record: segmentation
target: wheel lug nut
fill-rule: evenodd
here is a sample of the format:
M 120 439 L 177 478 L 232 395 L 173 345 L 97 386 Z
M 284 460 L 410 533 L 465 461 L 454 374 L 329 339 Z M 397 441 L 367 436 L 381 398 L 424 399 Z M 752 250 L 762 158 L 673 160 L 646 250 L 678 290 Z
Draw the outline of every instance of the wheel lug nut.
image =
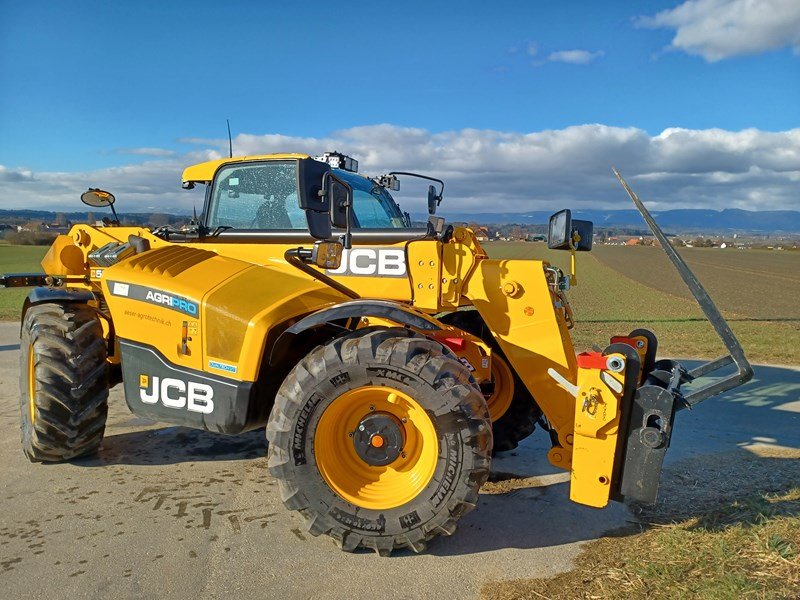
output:
M 370 412 L 375 411 L 375 407 L 374 405 L 370 405 L 369 408 Z

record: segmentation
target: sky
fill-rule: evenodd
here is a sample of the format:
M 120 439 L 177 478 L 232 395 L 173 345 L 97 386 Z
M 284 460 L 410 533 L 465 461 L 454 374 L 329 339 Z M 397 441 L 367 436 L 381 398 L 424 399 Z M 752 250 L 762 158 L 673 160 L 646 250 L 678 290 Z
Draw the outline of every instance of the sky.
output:
M 800 209 L 800 0 L 681 0 L 578 2 L 316 2 L 63 2 L 0 0 L 0 208 L 81 209 L 79 194 L 90 186 L 112 190 L 122 211 L 186 212 L 202 198 L 179 187 L 183 167 L 227 154 L 225 118 L 232 120 L 234 154 L 292 151 L 314 154 L 334 149 L 354 155 L 367 175 L 413 169 L 442 178 L 448 183 L 442 210 L 485 212 L 631 207 L 609 168 L 615 164 L 652 208 Z M 409 185 L 400 197 L 405 210 L 421 211 L 426 187 Z

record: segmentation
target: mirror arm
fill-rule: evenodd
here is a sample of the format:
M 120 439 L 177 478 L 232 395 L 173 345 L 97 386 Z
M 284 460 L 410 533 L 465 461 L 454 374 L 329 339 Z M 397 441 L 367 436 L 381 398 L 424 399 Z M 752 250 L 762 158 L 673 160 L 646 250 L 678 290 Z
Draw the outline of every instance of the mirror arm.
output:
M 109 205 L 112 211 L 112 213 L 114 217 L 114 222 L 116 225 L 120 225 L 120 222 L 113 203 Z
M 348 201 L 345 206 L 345 212 L 346 216 L 347 224 L 343 238 L 343 248 L 349 251 L 352 247 L 352 233 L 351 229 L 352 207 L 352 192 L 351 197 Z
M 576 255 L 577 243 L 581 239 L 575 230 L 570 235 L 569 245 L 570 255 L 570 269 L 569 282 L 571 287 L 577 285 L 577 264 Z M 578 236 L 578 241 L 575 240 L 575 236 Z
M 411 172 L 407 172 L 391 171 L 388 175 L 392 176 L 401 175 L 415 177 L 439 183 L 441 187 L 437 199 L 437 207 L 441 203 L 443 195 L 445 185 L 443 181 L 439 179 L 432 177 Z

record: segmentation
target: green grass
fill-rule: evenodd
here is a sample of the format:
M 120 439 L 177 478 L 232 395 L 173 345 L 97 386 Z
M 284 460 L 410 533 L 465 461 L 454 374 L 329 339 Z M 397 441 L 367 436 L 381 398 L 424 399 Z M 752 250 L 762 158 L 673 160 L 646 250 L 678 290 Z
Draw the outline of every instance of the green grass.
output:
M 659 355 L 676 357 L 714 358 L 726 353 L 724 347 L 681 281 L 676 281 L 674 289 L 675 295 L 634 279 L 598 259 L 605 249 L 600 246 L 597 253 L 579 253 L 578 258 L 578 285 L 567 293 L 575 314 L 576 327 L 571 331 L 577 350 L 587 350 L 594 344 L 604 347 L 612 335 L 623 335 L 640 326 L 654 331 L 659 339 Z M 781 291 L 771 288 L 763 293 L 759 308 L 762 316 L 748 314 L 753 311 L 750 301 L 737 303 L 736 299 L 741 289 L 752 286 L 757 279 L 764 285 L 762 276 L 743 272 L 739 276 L 714 279 L 716 296 L 725 297 L 723 312 L 751 361 L 784 364 L 800 364 L 800 349 L 795 341 L 800 335 L 800 320 L 787 313 L 787 318 L 775 320 L 770 316 L 777 310 L 784 311 L 784 297 Z M 567 272 L 569 267 L 569 252 L 549 251 L 543 243 L 497 242 L 483 245 L 492 258 L 535 258 L 548 261 Z M 672 276 L 672 267 L 657 254 L 648 253 L 653 262 L 641 261 L 641 254 L 637 254 L 642 278 L 652 282 Z M 775 272 L 770 258 L 786 259 L 783 255 L 764 252 L 765 272 Z M 735 259 L 738 254 L 715 255 L 719 262 L 726 256 Z M 619 250 L 635 253 L 641 248 L 620 248 Z
M 42 272 L 40 263 L 49 247 L 35 246 L 22 246 L 0 245 L 0 274 L 28 272 Z M 24 300 L 30 290 L 26 288 L 6 289 L 0 288 L 0 320 L 17 320 Z
M 685 600 L 794 599 L 800 597 L 800 562 L 797 557 L 800 546 L 800 519 L 780 514 L 781 508 L 800 509 L 800 487 L 778 496 L 754 495 L 743 502 L 731 503 L 705 516 L 723 519 L 733 513 L 748 512 L 746 517 L 722 529 L 703 526 L 697 518 L 674 524 L 657 527 L 627 538 L 605 538 L 592 544 L 578 559 L 579 568 L 549 580 L 540 579 L 494 583 L 484 587 L 483 600 L 554 599 L 565 600 L 594 598 L 612 600 Z

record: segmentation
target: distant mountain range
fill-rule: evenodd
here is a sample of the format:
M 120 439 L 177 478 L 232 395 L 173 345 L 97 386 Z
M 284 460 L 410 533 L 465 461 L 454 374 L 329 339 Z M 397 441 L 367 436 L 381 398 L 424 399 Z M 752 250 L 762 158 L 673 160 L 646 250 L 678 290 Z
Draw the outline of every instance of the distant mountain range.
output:
M 718 232 L 800 233 L 800 211 L 789 210 L 777 211 L 750 211 L 738 209 L 711 210 L 701 209 L 677 209 L 652 212 L 660 226 L 671 233 Z M 536 211 L 520 213 L 478 213 L 441 211 L 440 215 L 445 217 L 449 222 L 475 222 L 485 225 L 522 224 L 547 224 L 551 211 Z M 627 227 L 645 229 L 646 225 L 637 210 L 573 210 L 572 217 L 592 221 L 596 227 Z M 0 210 L 0 223 L 12 219 L 53 222 L 59 213 L 55 211 L 23 210 Z M 121 213 L 120 217 L 124 222 L 147 223 L 151 213 Z M 72 222 L 86 221 L 88 212 L 66 212 L 65 217 Z M 170 215 L 169 221 L 185 220 L 189 214 Z M 415 221 L 427 221 L 427 215 L 416 213 L 411 215 Z M 95 217 L 110 216 L 109 212 L 99 209 L 93 212 Z
M 677 210 L 653 211 L 652 214 L 661 227 L 672 232 L 712 232 L 727 231 L 781 233 L 800 233 L 800 211 L 787 210 L 777 211 L 750 211 L 738 209 L 725 209 L 720 211 L 701 209 L 675 209 Z M 449 221 L 472 221 L 487 225 L 516 224 L 543 224 L 548 222 L 551 212 L 545 211 L 537 211 L 521 213 L 476 213 L 441 211 L 441 215 Z M 596 227 L 626 227 L 647 228 L 638 210 L 572 210 L 572 217 L 592 221 Z M 414 215 L 415 219 L 425 220 L 424 215 Z

